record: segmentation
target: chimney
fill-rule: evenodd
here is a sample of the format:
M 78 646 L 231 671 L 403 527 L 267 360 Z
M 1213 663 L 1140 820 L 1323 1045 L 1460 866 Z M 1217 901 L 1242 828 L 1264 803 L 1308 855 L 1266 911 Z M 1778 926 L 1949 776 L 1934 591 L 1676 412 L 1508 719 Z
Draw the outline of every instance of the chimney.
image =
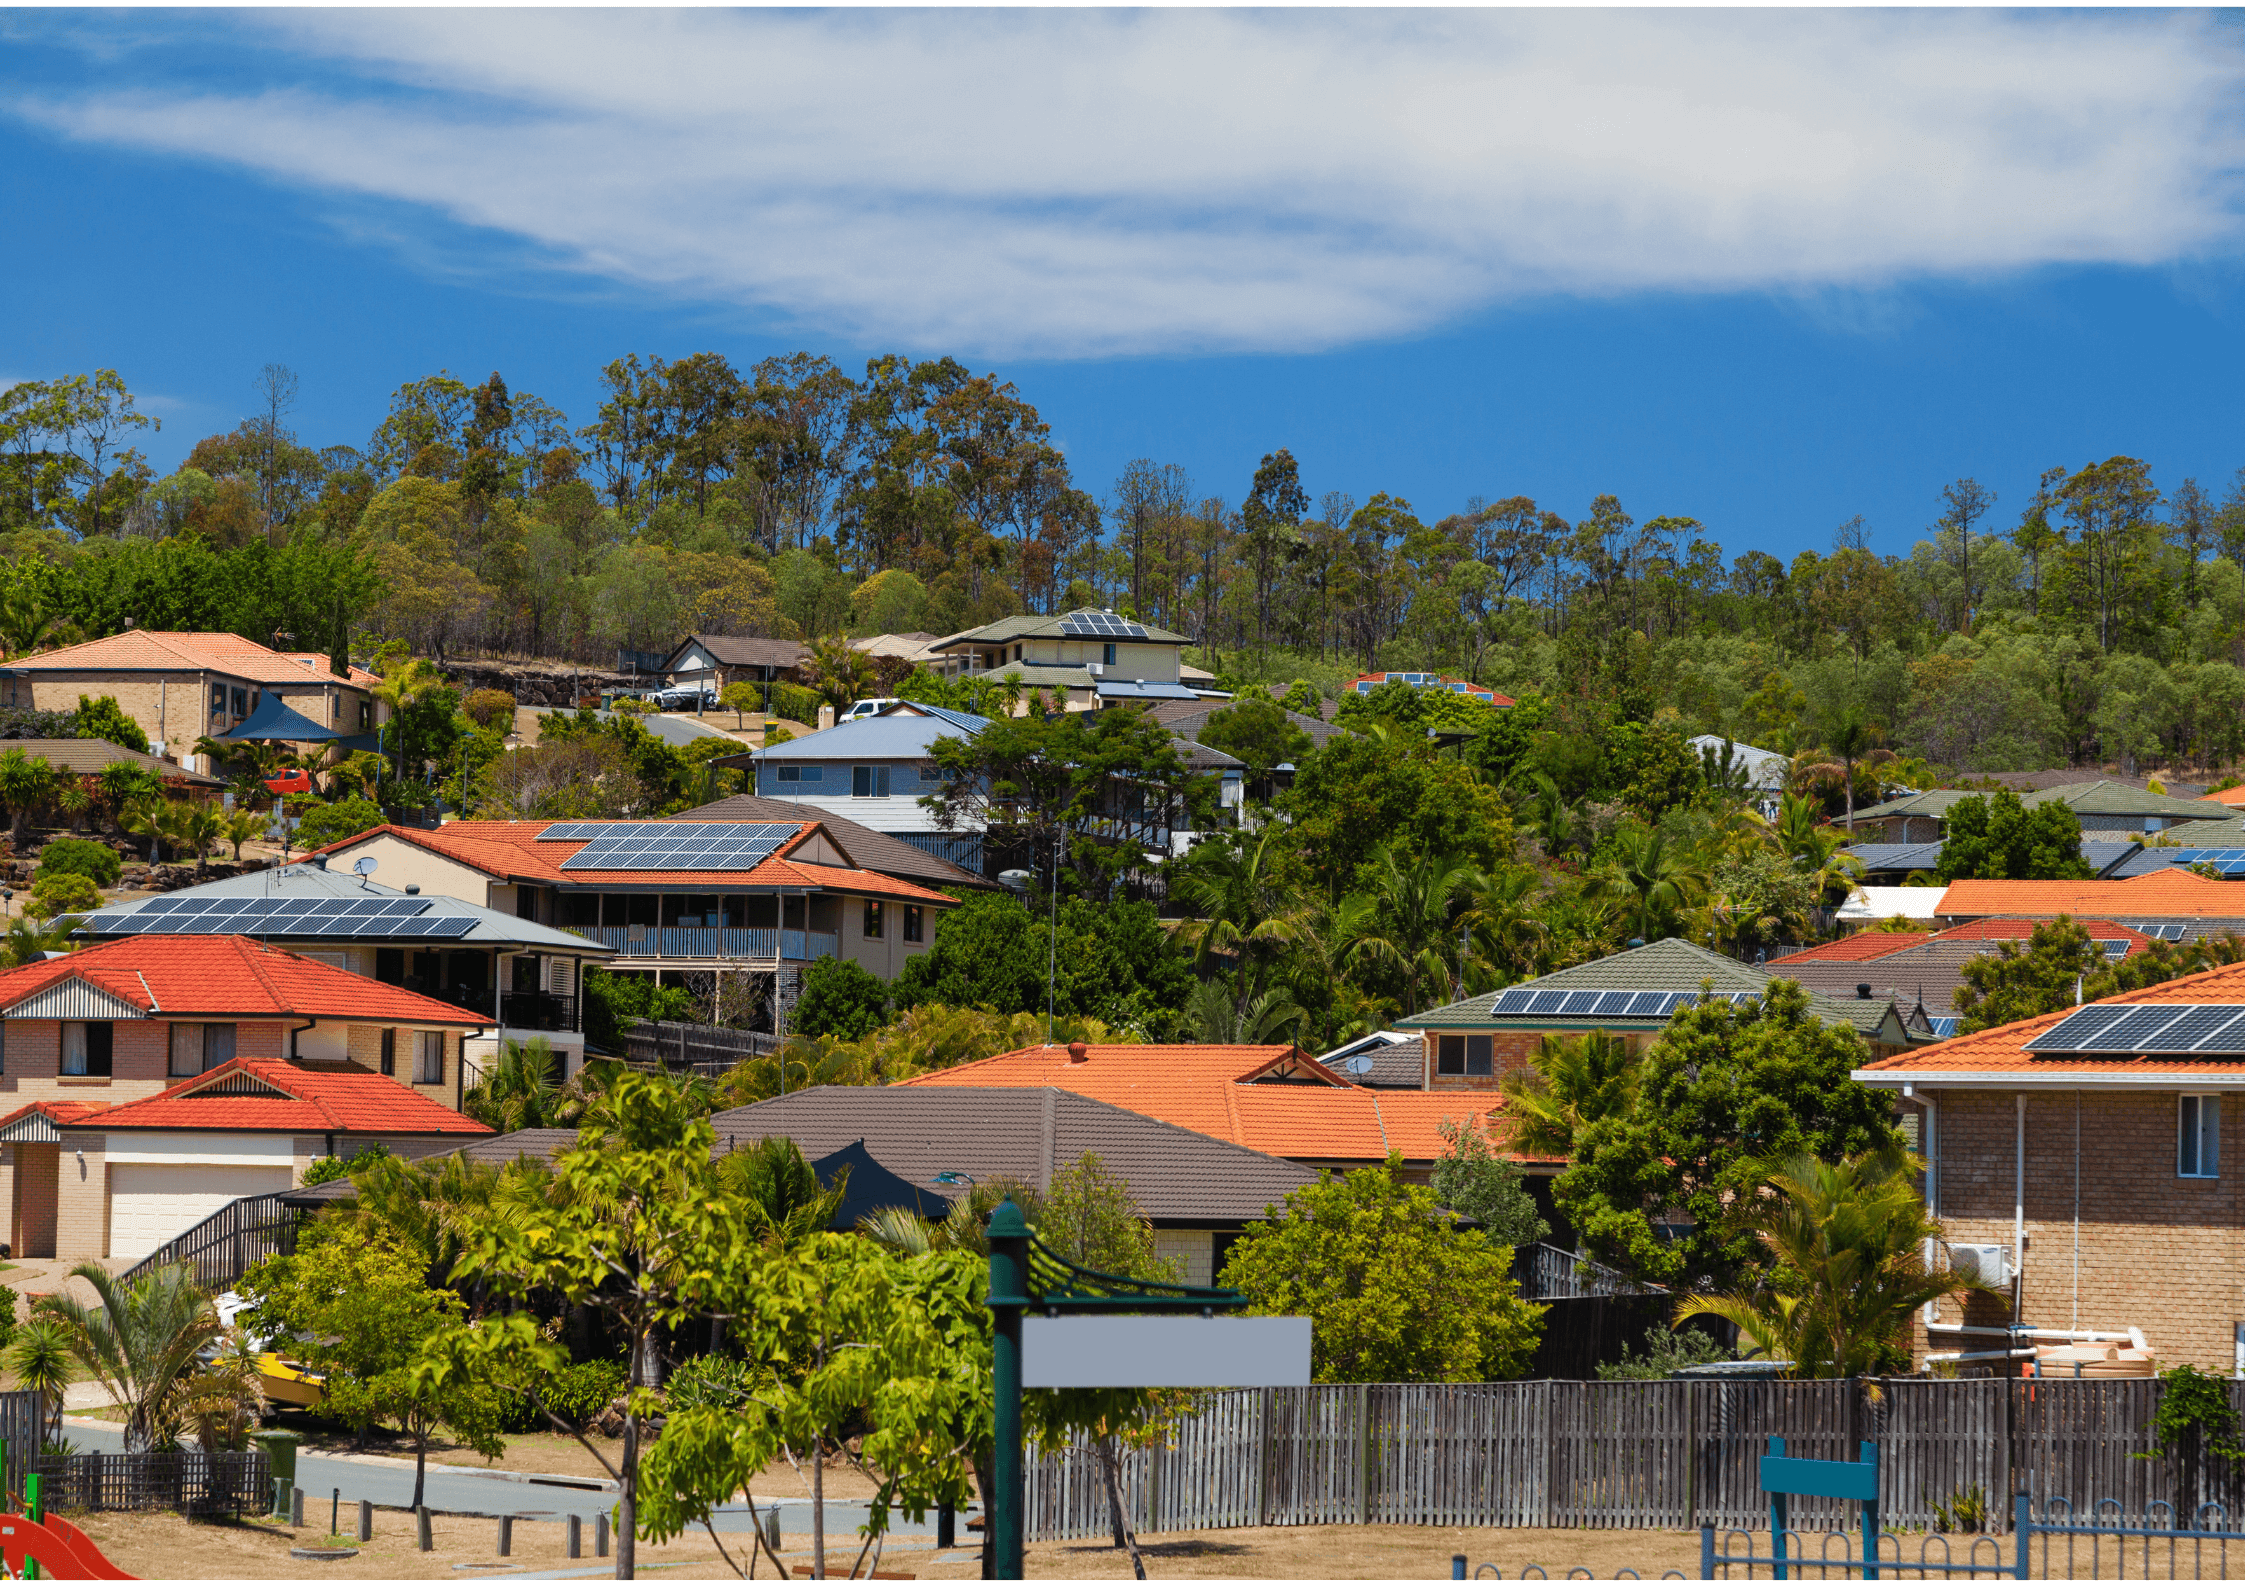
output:
M 1858 1000 L 1869 1000 L 1872 995 L 1872 988 L 1870 983 L 1858 983 L 1856 989 L 1856 996 Z
M 1067 1044 L 1068 1060 L 1070 1064 L 1082 1064 L 1088 1062 L 1088 1047 L 1083 1041 L 1075 1041 Z

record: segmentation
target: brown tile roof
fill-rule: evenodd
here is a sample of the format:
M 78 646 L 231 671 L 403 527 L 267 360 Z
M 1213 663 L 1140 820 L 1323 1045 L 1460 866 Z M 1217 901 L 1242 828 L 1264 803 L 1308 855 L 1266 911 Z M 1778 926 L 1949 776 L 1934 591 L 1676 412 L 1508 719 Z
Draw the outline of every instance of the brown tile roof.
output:
M 998 885 L 888 834 L 878 833 L 856 822 L 820 810 L 815 818 L 859 867 L 934 888 L 961 887 L 995 889 Z M 714 821 L 775 822 L 804 819 L 804 806 L 798 802 L 741 793 L 682 813 L 673 819 Z
M 148 754 L 97 739 L 0 739 L 0 753 L 19 748 L 28 755 L 45 760 L 59 770 L 82 776 L 97 775 L 111 765 L 122 761 L 151 771 L 164 779 L 196 787 L 224 787 L 223 781 Z
M 382 681 L 375 674 L 354 666 L 346 680 L 329 673 L 327 658 L 311 652 L 284 653 L 232 633 L 132 630 L 109 637 L 18 658 L 8 663 L 10 670 L 103 670 L 148 671 L 208 670 L 260 684 L 281 685 L 335 682 L 369 690 Z
M 777 1135 L 791 1138 L 809 1159 L 823 1158 L 860 1143 L 877 1165 L 933 1198 L 961 1194 L 965 1188 L 933 1185 L 934 1175 L 948 1170 L 982 1179 L 1004 1176 L 1041 1187 L 1090 1152 L 1127 1181 L 1141 1214 L 1160 1223 L 1230 1223 L 1260 1217 L 1268 1206 L 1317 1177 L 1312 1169 L 1095 1099 L 1050 1087 L 822 1087 L 716 1114 L 712 1120 L 721 1150 Z
M 669 660 L 674 660 L 688 643 L 697 643 L 722 665 L 769 667 L 784 669 L 797 667 L 809 653 L 809 647 L 798 640 L 696 633 L 689 636 L 670 652 Z

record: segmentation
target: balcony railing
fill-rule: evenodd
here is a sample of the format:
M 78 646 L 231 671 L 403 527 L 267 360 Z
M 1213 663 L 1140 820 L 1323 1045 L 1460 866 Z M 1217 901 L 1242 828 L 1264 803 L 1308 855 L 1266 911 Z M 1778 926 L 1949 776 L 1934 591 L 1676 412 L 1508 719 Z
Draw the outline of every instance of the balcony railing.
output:
M 501 1001 L 501 1019 L 506 1026 L 517 1029 L 562 1032 L 576 1030 L 576 1000 L 573 996 L 536 992 L 510 992 L 503 995 Z
M 748 960 L 770 962 L 777 960 L 800 961 L 836 956 L 839 942 L 835 934 L 765 928 L 582 927 L 575 928 L 580 934 L 633 958 Z

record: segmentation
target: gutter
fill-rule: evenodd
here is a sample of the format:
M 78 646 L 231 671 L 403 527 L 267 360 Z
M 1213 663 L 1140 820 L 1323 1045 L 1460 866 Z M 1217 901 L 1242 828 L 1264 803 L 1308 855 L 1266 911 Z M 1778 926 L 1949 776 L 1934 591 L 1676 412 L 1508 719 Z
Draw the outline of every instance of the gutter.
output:
M 2207 1075 L 2161 1069 L 2136 1072 L 2093 1072 L 2065 1071 L 2043 1075 L 2025 1070 L 1992 1071 L 1860 1070 L 1851 1072 L 1850 1079 L 1873 1089 L 1902 1090 L 1912 1086 L 1938 1086 L 1944 1089 L 2023 1091 L 2069 1091 L 2095 1089 L 2110 1091 L 2177 1090 L 2245 1091 L 2245 1071 L 2235 1070 Z

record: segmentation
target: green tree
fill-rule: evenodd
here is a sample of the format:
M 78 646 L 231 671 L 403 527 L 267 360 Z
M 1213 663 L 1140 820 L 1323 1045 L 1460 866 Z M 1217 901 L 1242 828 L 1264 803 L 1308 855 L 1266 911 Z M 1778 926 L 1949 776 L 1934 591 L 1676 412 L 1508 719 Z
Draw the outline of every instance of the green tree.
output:
M 84 875 L 74 872 L 61 872 L 38 879 L 34 884 L 30 901 L 25 906 L 25 914 L 43 920 L 99 909 L 102 901 L 100 890 Z
M 45 1411 L 44 1442 L 60 1442 L 66 1392 L 73 1377 L 72 1329 L 55 1317 L 35 1314 L 14 1331 L 3 1358 L 20 1391 L 39 1394 Z
M 813 1037 L 832 1035 L 851 1042 L 865 1037 L 887 1021 L 890 991 L 886 982 L 851 959 L 833 957 L 814 961 L 804 972 L 802 991 L 792 1009 L 790 1023 L 795 1034 Z
M 157 1446 L 166 1407 L 182 1381 L 196 1372 L 199 1352 L 223 1332 L 208 1294 L 197 1287 L 186 1264 L 162 1266 L 126 1284 L 99 1262 L 75 1263 L 70 1275 L 92 1288 L 98 1303 L 90 1308 L 67 1292 L 46 1293 L 33 1303 L 32 1318 L 50 1318 L 68 1333 L 71 1352 L 85 1372 L 125 1411 L 122 1433 L 126 1452 L 144 1452 Z
M 76 921 L 68 917 L 43 923 L 24 915 L 9 919 L 5 936 L 0 938 L 0 968 L 14 968 L 41 961 L 50 954 L 70 951 Z
M 1469 862 L 1447 854 L 1421 853 L 1404 863 L 1390 850 L 1381 850 L 1361 874 L 1368 885 L 1344 903 L 1336 918 L 1343 933 L 1342 964 L 1401 978 L 1403 1011 L 1409 1016 L 1449 998 L 1449 978 L 1460 951 L 1459 920 L 1476 878 Z
M 1096 1019 L 1112 1026 L 1165 1030 L 1190 993 L 1193 981 L 1190 957 L 1163 926 L 1150 903 L 1134 902 L 1102 906 L 1075 896 L 1060 900 L 1057 945 L 1053 944 L 1048 908 L 1007 895 L 980 891 L 938 916 L 931 950 L 911 957 L 890 987 L 896 1008 L 904 1011 L 932 1004 L 958 1009 L 988 1008 L 1002 1015 L 1034 1010 L 1041 1041 L 1048 963 L 1055 977 L 1053 1007 L 1061 1019 Z
M 1746 1004 L 1698 1001 L 1680 1010 L 1642 1060 L 1634 1098 L 1625 1112 L 1588 1122 L 1576 1133 L 1573 1164 L 1554 1183 L 1559 1208 L 1593 1246 L 1647 1279 L 1674 1284 L 1729 1283 L 1762 1259 L 1752 1234 L 1726 1226 L 1725 1212 L 1736 1199 L 1760 1194 L 1759 1164 L 1807 1152 L 1827 1161 L 1899 1143 L 1888 1098 L 1848 1078 L 1869 1056 L 1853 1028 L 1824 1025 L 1810 1010 L 1805 991 L 1781 979 Z M 1654 1222 L 1680 1214 L 1685 1223 L 1665 1231 Z
M 1508 1129 L 1507 1144 L 1513 1151 L 1544 1160 L 1570 1160 L 1579 1134 L 1592 1123 L 1625 1114 L 1633 1104 L 1642 1064 L 1626 1039 L 1600 1030 L 1576 1036 L 1547 1035 L 1540 1038 L 1532 1066 L 1507 1071 L 1500 1083 Z
M 503 1133 L 526 1129 L 560 1126 L 573 1100 L 557 1076 L 561 1065 L 549 1040 L 541 1036 L 526 1042 L 511 1040 L 504 1042 L 492 1068 L 479 1072 L 476 1083 L 463 1093 L 462 1111 L 469 1117 Z
M 144 731 L 137 722 L 123 711 L 114 696 L 105 695 L 92 699 L 80 694 L 75 719 L 78 738 L 102 740 L 143 753 L 149 752 L 149 743 Z
M 1296 940 L 1302 926 L 1299 908 L 1278 875 L 1285 853 L 1282 830 L 1268 824 L 1253 835 L 1226 831 L 1198 844 L 1171 870 L 1170 895 L 1193 916 L 1177 926 L 1177 940 L 1196 949 L 1203 969 L 1218 955 L 1230 955 L 1235 961 L 1234 979 L 1239 996 L 1248 997 L 1260 986 L 1268 964 Z
M 1264 697 L 1249 696 L 1210 715 L 1198 736 L 1199 743 L 1244 761 L 1255 775 L 1263 778 L 1280 765 L 1298 764 L 1315 747 L 1309 734 L 1291 722 L 1286 709 Z
M 315 804 L 303 812 L 294 840 L 305 850 L 322 848 L 384 825 L 387 819 L 381 807 L 365 799 L 353 797 L 323 804 Z
M 1726 1222 L 1751 1234 L 1763 1251 L 1759 1285 L 1718 1295 L 1691 1294 L 1678 1304 L 1676 1321 L 1705 1314 L 1734 1324 L 1766 1359 L 1789 1361 L 1788 1375 L 1797 1378 L 1856 1378 L 1907 1370 L 1911 1324 L 1918 1307 L 1987 1284 L 1954 1268 L 1930 1270 L 1923 1252 L 1945 1232 L 1929 1213 L 1913 1182 L 1923 1163 L 1890 1144 L 1831 1164 L 1804 1152 L 1779 1162 L 1748 1165 L 1745 1176 L 1763 1191 L 1737 1200 Z
M 1684 914 L 1708 894 L 1709 877 L 1693 856 L 1671 840 L 1664 829 L 1630 825 L 1616 833 L 1605 865 L 1592 876 L 1586 891 L 1591 897 L 1611 900 L 1624 910 L 1633 934 L 1648 943 L 1681 934 Z
M 18 748 L 11 748 L 0 754 L 0 803 L 5 803 L 9 813 L 11 842 L 16 853 L 22 855 L 28 846 L 32 819 L 52 801 L 59 778 L 51 762 Z
M 2094 874 L 2081 855 L 2081 826 L 2073 810 L 2055 800 L 2044 800 L 2029 809 L 2015 793 L 2006 789 L 1990 798 L 1976 795 L 1959 800 L 1949 808 L 1936 874 L 1942 885 L 1961 879 L 2006 880 L 2087 880 Z
M 1510 1376 L 1524 1370 L 1536 1347 L 1545 1308 L 1520 1301 L 1510 1270 L 1512 1251 L 1477 1231 L 1460 1231 L 1440 1211 L 1434 1191 L 1401 1181 L 1399 1157 L 1297 1190 L 1234 1244 L 1220 1281 L 1245 1293 L 1255 1314 L 1308 1315 L 1313 1323 L 1313 1376 L 1319 1383 L 1473 1381 Z
M 1431 1186 L 1439 1204 L 1477 1224 L 1492 1241 L 1514 1249 L 1542 1240 L 1550 1227 L 1539 1213 L 1518 1162 L 1491 1149 L 1487 1136 L 1478 1127 L 1464 1127 L 1446 1118 L 1437 1127 L 1447 1146 L 1433 1168 Z M 1508 1150 L 1518 1151 L 1517 1143 L 1508 1139 Z

